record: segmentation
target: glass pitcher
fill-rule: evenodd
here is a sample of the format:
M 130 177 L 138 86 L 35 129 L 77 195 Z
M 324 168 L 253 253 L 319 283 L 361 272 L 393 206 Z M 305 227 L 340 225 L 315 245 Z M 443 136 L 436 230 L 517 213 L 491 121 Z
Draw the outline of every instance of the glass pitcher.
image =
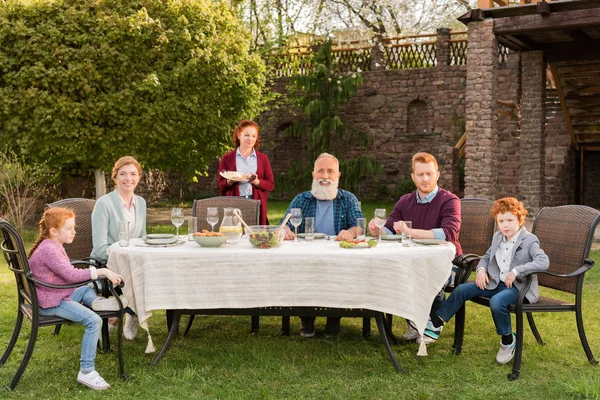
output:
M 237 217 L 235 213 L 243 218 L 242 214 L 240 210 L 236 208 L 224 208 L 224 215 L 219 231 L 228 237 L 227 242 L 229 244 L 236 244 L 241 237 L 243 232 L 240 218 Z

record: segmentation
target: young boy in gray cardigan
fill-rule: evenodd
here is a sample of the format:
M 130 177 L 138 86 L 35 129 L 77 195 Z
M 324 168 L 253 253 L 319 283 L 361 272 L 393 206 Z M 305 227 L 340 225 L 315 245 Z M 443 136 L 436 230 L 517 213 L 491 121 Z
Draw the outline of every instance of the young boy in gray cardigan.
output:
M 499 231 L 495 233 L 490 247 L 480 261 L 476 270 L 476 282 L 460 284 L 426 325 L 423 340 L 428 344 L 438 339 L 444 324 L 464 305 L 466 301 L 478 296 L 490 297 L 489 303 L 497 334 L 501 336 L 500 348 L 495 360 L 501 364 L 506 364 L 513 358 L 516 342 L 515 336 L 512 332 L 509 305 L 515 303 L 520 289 L 525 285 L 515 280 L 519 273 L 543 271 L 549 268 L 549 258 L 541 248 L 538 238 L 523 226 L 527 212 L 522 203 L 512 197 L 506 197 L 495 201 L 491 211 L 496 220 Z M 534 303 L 538 301 L 538 278 L 534 275 L 530 286 L 525 295 L 525 302 Z

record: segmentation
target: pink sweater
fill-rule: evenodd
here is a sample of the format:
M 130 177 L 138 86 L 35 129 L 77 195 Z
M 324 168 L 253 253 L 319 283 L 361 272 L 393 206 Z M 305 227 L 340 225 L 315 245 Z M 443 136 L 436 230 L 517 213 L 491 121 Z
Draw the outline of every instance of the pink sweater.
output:
M 50 239 L 44 239 L 34 251 L 29 260 L 30 269 L 36 280 L 52 284 L 68 284 L 82 282 L 97 276 L 94 266 L 87 269 L 79 269 L 72 266 L 63 246 Z M 40 286 L 36 286 L 39 304 L 40 308 L 48 308 L 58 306 L 62 300 L 70 300 L 70 296 L 76 289 L 57 289 Z

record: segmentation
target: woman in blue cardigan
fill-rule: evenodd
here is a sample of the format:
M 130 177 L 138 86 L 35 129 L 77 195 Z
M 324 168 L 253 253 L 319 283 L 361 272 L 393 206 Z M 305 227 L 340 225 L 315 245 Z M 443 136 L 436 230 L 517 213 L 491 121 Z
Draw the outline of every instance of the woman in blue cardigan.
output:
M 143 237 L 146 233 L 146 202 L 142 197 L 135 195 L 134 191 L 140 180 L 142 173 L 141 165 L 135 158 L 128 156 L 119 158 L 113 167 L 111 176 L 116 186 L 115 190 L 101 197 L 96 201 L 92 216 L 92 226 L 93 248 L 91 257 L 103 260 L 108 258 L 107 251 L 110 246 L 119 240 L 119 222 L 124 221 L 129 222 L 130 232 L 130 238 L 136 238 Z M 125 322 L 124 335 L 127 339 L 133 340 L 137 334 L 138 318 L 127 313 Z

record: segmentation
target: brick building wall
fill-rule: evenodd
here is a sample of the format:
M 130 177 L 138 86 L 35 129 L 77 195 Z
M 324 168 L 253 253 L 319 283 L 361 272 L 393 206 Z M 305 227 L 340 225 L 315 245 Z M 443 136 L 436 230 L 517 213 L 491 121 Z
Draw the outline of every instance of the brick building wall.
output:
M 519 155 L 520 139 L 521 69 L 520 71 L 521 55 L 510 51 L 505 62 L 499 64 L 496 70 L 497 84 L 497 161 L 500 172 L 497 178 L 497 190 L 495 198 L 510 196 L 520 197 L 519 178 L 519 172 L 521 164 L 521 159 Z
M 467 134 L 466 149 L 465 180 L 465 196 L 492 199 L 496 198 L 498 181 L 498 157 L 500 152 L 498 147 L 497 112 L 497 83 L 498 48 L 493 31 L 493 21 L 489 20 L 470 22 L 468 33 L 467 73 L 466 90 L 466 130 Z

